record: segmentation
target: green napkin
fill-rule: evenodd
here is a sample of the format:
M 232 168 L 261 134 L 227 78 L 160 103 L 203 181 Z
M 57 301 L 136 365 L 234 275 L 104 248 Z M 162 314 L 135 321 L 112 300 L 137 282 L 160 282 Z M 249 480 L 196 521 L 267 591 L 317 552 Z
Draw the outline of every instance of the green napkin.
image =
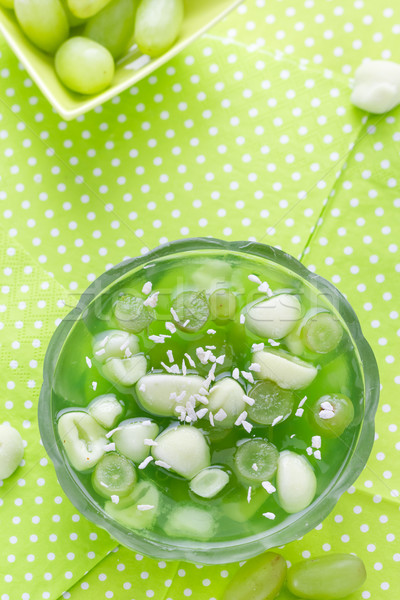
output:
M 0 599 L 110 598 L 142 600 L 220 599 L 225 585 L 239 565 L 205 567 L 147 559 L 121 547 L 105 533 L 78 515 L 56 481 L 54 470 L 40 443 L 36 414 L 44 351 L 57 322 L 77 300 L 87 284 L 111 265 L 170 239 L 208 234 L 228 239 L 254 239 L 282 247 L 334 282 L 346 294 L 356 310 L 379 361 L 383 388 L 377 423 L 378 438 L 366 470 L 322 525 L 281 551 L 290 562 L 331 550 L 357 553 L 366 561 L 370 577 L 362 590 L 353 595 L 353 599 L 392 599 L 399 573 L 399 432 L 399 410 L 395 400 L 399 382 L 398 251 L 399 214 L 398 183 L 399 109 L 387 117 L 371 119 L 349 105 L 349 76 L 364 56 L 395 58 L 400 8 L 384 8 L 372 0 L 341 3 L 295 0 L 290 6 L 277 0 L 251 0 L 206 36 L 138 86 L 74 122 L 64 123 L 50 108 L 5 44 L 1 43 L 0 194 L 1 205 L 0 236 L 1 263 L 0 308 L 2 356 L 0 418 L 18 427 L 27 443 L 24 465 L 0 488 L 0 520 L 2 527 Z

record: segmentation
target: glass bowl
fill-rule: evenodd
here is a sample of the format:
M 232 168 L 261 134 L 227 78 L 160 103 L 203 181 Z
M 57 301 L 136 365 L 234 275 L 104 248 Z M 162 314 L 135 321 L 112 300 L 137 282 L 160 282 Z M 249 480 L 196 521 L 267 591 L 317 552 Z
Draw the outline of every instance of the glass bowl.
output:
M 342 294 L 329 282 L 308 270 L 293 257 L 271 246 L 253 242 L 229 242 L 208 238 L 197 238 L 176 241 L 159 247 L 143 256 L 126 260 L 103 274 L 84 292 L 78 304 L 58 326 L 49 344 L 44 363 L 44 379 L 39 402 L 39 427 L 44 446 L 54 464 L 60 485 L 78 511 L 97 525 L 105 529 L 122 544 L 134 550 L 153 557 L 174 560 L 178 559 L 207 564 L 218 564 L 247 559 L 269 548 L 283 545 L 301 537 L 323 521 L 336 504 L 341 494 L 354 482 L 365 466 L 374 441 L 374 419 L 379 397 L 379 377 L 377 365 L 372 350 L 363 336 L 359 322 L 352 308 Z M 96 501 L 80 487 L 76 474 L 64 457 L 57 431 L 53 395 L 56 369 L 61 351 L 75 323 L 84 316 L 87 308 L 101 293 L 128 274 L 140 270 L 145 266 L 176 255 L 185 256 L 195 255 L 200 253 L 217 255 L 221 258 L 228 255 L 246 256 L 259 262 L 274 264 L 291 276 L 299 279 L 317 294 L 322 294 L 330 303 L 332 311 L 340 314 L 354 347 L 362 376 L 364 404 L 364 416 L 360 420 L 357 431 L 344 463 L 326 489 L 303 511 L 290 515 L 281 523 L 265 531 L 245 538 L 212 542 L 171 540 L 153 532 L 134 532 L 119 524 L 106 514 Z

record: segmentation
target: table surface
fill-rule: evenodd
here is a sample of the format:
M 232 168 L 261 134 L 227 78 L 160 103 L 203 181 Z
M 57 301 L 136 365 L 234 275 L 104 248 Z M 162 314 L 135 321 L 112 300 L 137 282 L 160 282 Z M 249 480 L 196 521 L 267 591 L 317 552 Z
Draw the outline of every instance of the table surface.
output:
M 110 266 L 171 239 L 208 235 L 226 239 L 251 239 L 275 245 L 301 258 L 304 264 L 333 282 L 344 293 L 358 313 L 365 334 L 377 355 L 382 383 L 375 444 L 369 462 L 357 482 L 344 494 L 330 516 L 311 533 L 280 550 L 289 562 L 331 551 L 357 553 L 367 564 L 368 580 L 350 599 L 392 600 L 400 580 L 399 449 L 400 323 L 399 319 L 400 265 L 398 248 L 400 228 L 400 108 L 377 118 L 354 108 L 349 102 L 351 78 L 364 57 L 400 60 L 400 6 L 398 2 L 307 0 L 248 0 L 231 16 L 148 79 L 98 109 L 68 124 L 56 115 L 2 40 L 0 44 L 0 254 L 1 386 L 0 421 L 9 421 L 21 431 L 26 444 L 24 463 L 0 489 L 0 596 L 1 600 L 79 599 L 158 600 L 218 600 L 238 565 L 211 567 L 151 560 L 119 546 L 107 534 L 78 515 L 58 485 L 53 468 L 40 442 L 36 414 L 45 348 L 57 324 L 88 284 Z

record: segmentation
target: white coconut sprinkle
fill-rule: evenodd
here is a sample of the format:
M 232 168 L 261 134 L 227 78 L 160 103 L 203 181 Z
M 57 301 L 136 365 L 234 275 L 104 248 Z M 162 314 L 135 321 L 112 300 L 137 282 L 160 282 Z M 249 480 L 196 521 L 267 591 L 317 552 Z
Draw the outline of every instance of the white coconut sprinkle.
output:
M 276 346 L 274 347 L 280 346 L 280 342 L 277 341 L 271 338 L 270 339 L 269 337 L 268 342 L 271 346 Z
M 322 448 L 321 447 L 321 436 L 317 435 L 312 437 L 312 447 L 318 449 Z
M 187 353 L 185 353 L 185 357 L 186 357 L 191 367 L 194 368 L 196 367 L 196 365 L 194 361 L 191 356 Z
M 239 375 L 239 370 L 238 368 L 234 368 L 233 372 L 232 373 L 232 377 L 237 380 L 239 379 L 240 373 Z
M 242 425 L 245 430 L 247 433 L 251 433 L 252 429 L 253 429 L 253 425 L 247 421 L 246 420 L 242 422 Z
M 111 436 L 112 437 L 113 434 L 121 429 L 122 428 L 118 427 L 110 431 L 105 434 L 105 436 L 108 440 Z
M 153 308 L 155 308 L 157 305 L 158 301 L 158 297 L 160 292 L 155 292 L 147 298 L 146 299 L 143 304 L 145 305 L 143 306 L 149 306 Z
M 143 392 L 143 394 L 146 390 L 146 385 L 143 383 L 141 383 L 139 387 L 139 391 Z
M 182 390 L 177 396 L 175 393 L 175 398 L 177 402 L 181 402 L 185 397 L 187 393 L 186 390 Z
M 115 443 L 113 442 L 110 443 L 105 445 L 104 447 L 104 451 L 106 452 L 115 451 Z
M 141 505 L 137 505 L 137 509 L 140 511 L 146 511 L 151 510 L 155 508 L 154 505 L 147 505 L 143 504 Z
M 304 409 L 300 408 L 299 407 L 296 411 L 295 415 L 298 417 L 302 417 L 303 413 L 304 413 Z
M 217 412 L 214 416 L 215 420 L 218 421 L 223 421 L 227 416 L 227 414 L 222 408 L 217 411 Z
M 154 460 L 152 456 L 149 456 L 143 460 L 138 466 L 138 469 L 142 470 L 142 469 L 146 468 L 148 464 Z
M 251 496 L 252 488 L 253 487 L 249 486 L 247 494 L 247 502 L 250 503 L 251 501 Z
M 216 348 L 216 346 L 214 345 L 206 345 L 205 348 L 211 350 L 215 350 Z
M 180 372 L 179 367 L 176 365 L 169 366 L 167 365 L 163 362 L 161 362 L 162 367 L 169 373 L 175 374 L 179 374 Z
M 91 385 L 92 385 L 92 389 L 95 391 L 97 389 L 97 385 L 98 385 L 96 381 L 93 381 Z
M 112 503 L 117 504 L 118 504 L 120 499 L 118 495 L 111 495 L 111 499 Z
M 256 400 L 246 395 L 243 395 L 242 398 L 244 402 L 250 406 L 253 406 Z
M 171 322 L 167 321 L 165 325 L 166 329 L 172 333 L 170 334 L 174 334 L 177 330 L 176 326 Z
M 191 404 L 189 400 L 186 404 L 186 408 L 187 414 L 190 418 L 192 422 L 195 422 L 197 419 L 197 415 L 192 404 Z
M 102 356 L 101 355 L 105 354 L 106 350 L 103 348 L 100 349 L 94 353 L 98 356 Z
M 298 407 L 300 408 L 304 405 L 307 400 L 307 396 L 304 396 L 299 403 Z
M 252 468 L 254 471 L 258 471 L 258 467 L 256 463 L 253 463 Z
M 195 394 L 194 397 L 199 402 L 202 404 L 207 405 L 209 404 L 209 401 L 206 396 L 205 396 L 201 394 Z
M 245 316 L 246 315 L 242 314 L 240 316 L 239 322 L 240 320 L 240 324 L 244 324 L 245 322 Z
M 263 343 L 254 343 L 252 346 L 252 352 L 255 352 L 264 350 L 265 344 Z
M 127 347 L 125 350 L 124 356 L 127 358 L 131 357 L 132 356 L 132 352 L 131 352 L 130 348 Z
M 291 439 L 295 437 L 295 434 L 291 434 L 290 436 L 290 440 Z
M 280 415 L 274 419 L 272 423 L 272 426 L 274 426 L 280 422 L 282 421 L 283 417 L 283 415 Z
M 93 367 L 92 366 L 92 362 L 91 360 L 87 355 L 86 357 L 86 363 L 89 368 Z
M 212 329 L 208 329 L 207 332 L 207 334 L 212 335 L 216 334 L 216 330 Z
M 335 415 L 334 411 L 326 409 L 323 410 L 319 412 L 319 417 L 325 420 L 327 420 L 333 418 Z
M 171 468 L 171 466 L 167 463 L 164 461 L 160 460 L 156 460 L 155 463 L 155 465 L 162 467 L 168 470 L 172 469 Z
M 214 416 L 212 412 L 211 411 L 207 414 L 209 414 L 209 419 L 211 426 L 215 426 L 214 420 Z
M 209 393 L 209 392 L 206 388 L 202 386 L 199 390 L 199 394 L 204 395 L 208 395 Z
M 167 356 L 169 360 L 170 363 L 173 363 L 174 361 L 173 353 L 171 349 L 170 348 L 167 352 Z
M 120 350 L 123 351 L 129 346 L 130 341 L 130 337 L 128 336 L 125 340 L 120 347 Z M 105 350 L 104 351 L 105 353 Z
M 254 383 L 254 378 L 252 374 L 252 373 L 245 371 L 241 371 L 243 378 L 250 382 L 250 383 Z
M 262 515 L 268 519 L 273 520 L 277 517 L 276 516 L 274 513 L 270 512 L 265 512 L 267 513 L 262 513 L 264 514 Z
M 143 294 L 148 295 L 151 293 L 152 289 L 152 283 L 149 281 L 148 281 L 143 285 L 142 292 Z
M 235 425 L 238 426 L 242 425 L 242 424 L 245 420 L 247 417 L 247 412 L 245 411 L 243 411 L 239 416 L 235 422 Z
M 107 343 L 109 339 L 110 336 L 108 335 L 104 337 L 99 344 L 101 346 L 99 347 L 104 347 Z
M 262 487 L 266 490 L 268 494 L 271 494 L 277 491 L 274 485 L 268 481 L 264 481 L 263 483 L 262 481 Z
M 310 457 L 313 453 L 313 448 L 311 447 L 307 447 L 306 450 L 307 453 Z
M 322 409 L 327 410 L 334 411 L 334 407 L 332 405 L 329 401 L 324 401 L 326 402 L 322 402 L 320 406 Z
M 184 328 L 188 326 L 190 322 L 190 319 L 188 319 L 183 323 L 182 327 L 183 326 Z
M 268 283 L 264 281 L 258 287 L 258 291 L 262 292 L 260 293 L 265 293 L 267 294 L 271 291 Z
M 314 457 L 318 460 L 321 460 L 322 456 L 321 458 L 321 452 L 320 450 L 316 450 L 314 453 Z
M 216 361 L 216 356 L 211 352 L 213 351 L 210 351 L 211 353 L 209 357 L 209 360 L 211 363 L 215 363 Z
M 227 355 L 224 354 L 222 355 L 221 355 L 217 358 L 216 359 L 216 363 L 220 365 L 223 365 L 225 360 L 225 356 Z
M 203 365 L 207 364 L 208 361 L 211 354 L 211 351 L 209 350 L 204 350 L 202 346 L 196 348 L 196 354 L 198 358 Z
M 170 309 L 170 312 L 174 320 L 179 323 L 180 321 L 178 316 L 176 312 L 172 306 Z
M 153 267 L 156 266 L 156 263 L 150 263 L 152 264 L 144 265 L 143 267 L 144 269 L 148 269 Z
M 215 374 L 216 366 L 215 362 L 211 367 L 208 373 L 208 378 L 210 377 L 213 382 L 215 379 Z
M 248 280 L 252 282 L 257 284 L 261 284 L 262 282 L 260 278 L 254 274 L 250 274 L 249 276 L 248 274 Z
M 261 370 L 261 366 L 257 363 L 251 363 L 251 365 L 249 367 L 249 371 L 260 372 Z
M 185 377 L 187 373 L 187 368 L 184 358 L 182 361 L 182 373 Z
M 166 339 L 172 337 L 169 335 L 161 334 L 159 335 L 153 335 L 149 336 L 149 340 L 154 342 L 155 343 L 165 343 L 165 341 Z
M 208 410 L 207 408 L 202 408 L 197 411 L 196 410 L 196 414 L 199 420 L 200 419 L 201 419 L 207 414 Z
M 145 438 L 143 443 L 144 443 L 145 446 L 157 446 L 158 444 L 157 442 L 152 439 L 146 438 Z

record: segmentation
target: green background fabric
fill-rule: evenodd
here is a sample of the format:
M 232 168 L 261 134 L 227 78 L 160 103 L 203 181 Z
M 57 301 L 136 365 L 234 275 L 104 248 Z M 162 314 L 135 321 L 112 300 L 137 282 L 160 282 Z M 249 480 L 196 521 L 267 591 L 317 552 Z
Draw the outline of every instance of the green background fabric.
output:
M 358 553 L 367 564 L 368 580 L 352 599 L 392 600 L 398 593 L 400 578 L 400 460 L 400 411 L 398 403 L 400 379 L 400 265 L 399 254 L 400 212 L 400 107 L 381 117 L 368 116 L 350 105 L 350 79 L 363 57 L 400 59 L 400 8 L 397 2 L 306 0 L 248 0 L 233 14 L 147 80 L 75 122 L 65 123 L 55 114 L 4 42 L 0 41 L 0 248 L 1 256 L 0 289 L 1 382 L 0 421 L 8 421 L 20 430 L 26 443 L 24 463 L 0 488 L 0 600 L 80 599 L 157 600 L 219 600 L 237 565 L 210 567 L 152 560 L 118 546 L 107 534 L 78 515 L 58 485 L 53 468 L 40 442 L 36 414 L 44 352 L 54 329 L 91 280 L 127 256 L 134 256 L 170 239 L 208 235 L 228 239 L 248 239 L 273 244 L 301 258 L 305 265 L 329 279 L 346 295 L 356 311 L 379 363 L 382 385 L 375 445 L 368 464 L 357 482 L 344 494 L 330 516 L 313 531 L 281 550 L 288 562 L 333 551 Z

